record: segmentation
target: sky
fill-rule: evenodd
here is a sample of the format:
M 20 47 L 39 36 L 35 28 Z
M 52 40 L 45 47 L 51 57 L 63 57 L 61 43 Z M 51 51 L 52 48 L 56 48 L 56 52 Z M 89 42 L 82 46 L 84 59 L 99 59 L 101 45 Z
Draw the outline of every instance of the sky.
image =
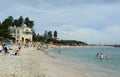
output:
M 89 44 L 120 44 L 120 0 L 0 0 L 0 20 L 1 22 L 6 18 L 9 16 L 13 16 L 15 18 L 19 18 L 20 16 L 27 17 L 34 21 L 34 27 L 35 31 L 41 35 L 43 35 L 45 31 L 45 30 L 54 32 L 56 30 L 58 33 L 58 37 L 59 39 L 70 40 L 77 40 L 85 42 Z

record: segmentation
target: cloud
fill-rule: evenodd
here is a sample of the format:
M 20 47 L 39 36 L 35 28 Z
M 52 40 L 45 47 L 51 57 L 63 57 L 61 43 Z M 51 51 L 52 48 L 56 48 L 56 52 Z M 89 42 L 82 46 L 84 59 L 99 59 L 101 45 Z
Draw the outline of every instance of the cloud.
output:
M 118 41 L 120 38 L 120 33 L 118 33 L 120 28 L 118 27 L 120 26 L 114 27 L 115 26 L 105 28 L 104 31 L 99 31 L 95 29 L 91 28 L 82 28 L 78 27 L 80 28 L 69 26 L 71 25 L 64 25 L 63 29 L 59 31 L 62 31 L 58 33 L 60 33 L 60 37 L 62 37 L 62 38 L 71 40 L 72 39 L 77 40 L 75 39 L 79 40 L 84 41 L 90 44 L 90 43 L 99 44 L 99 43 L 102 44 L 119 44 L 120 42 Z
M 111 33 L 115 35 L 118 35 L 119 37 L 120 33 L 119 30 L 120 32 L 120 25 L 109 25 L 111 26 L 107 26 L 105 30 L 107 33 Z
M 120 29 L 119 26 L 119 13 L 120 9 L 117 7 L 120 7 L 120 5 L 118 4 L 114 4 L 110 5 L 79 5 L 67 7 L 61 8 L 56 9 L 56 8 L 48 10 L 44 10 L 44 14 L 40 16 L 43 18 L 41 22 L 44 25 L 43 28 L 49 27 L 48 30 L 53 28 L 55 31 L 55 29 L 59 31 L 59 37 L 63 38 L 64 39 L 74 39 L 81 40 L 85 41 L 89 43 L 103 43 L 103 44 L 107 43 L 111 44 L 110 43 L 114 44 L 115 43 L 120 43 L 118 39 L 119 38 L 120 38 L 118 35 L 120 35 L 118 30 L 114 30 L 114 32 L 113 32 L 112 28 L 110 28 L 111 24 L 113 25 L 112 27 L 114 27 L 114 24 L 118 24 L 118 29 Z M 117 37 L 115 38 L 110 38 L 112 37 Z M 45 21 L 48 20 L 50 21 Z M 57 26 L 54 26 L 55 25 Z

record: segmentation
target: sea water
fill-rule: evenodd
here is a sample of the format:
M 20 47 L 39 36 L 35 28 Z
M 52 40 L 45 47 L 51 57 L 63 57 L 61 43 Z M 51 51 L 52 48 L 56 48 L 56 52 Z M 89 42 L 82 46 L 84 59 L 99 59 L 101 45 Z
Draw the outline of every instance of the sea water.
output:
M 72 59 L 73 60 L 75 60 L 78 64 L 77 63 L 76 67 L 74 63 L 73 67 L 74 65 L 77 69 L 79 66 L 81 70 L 82 69 L 84 74 L 85 74 L 86 77 L 120 77 L 120 48 L 108 47 L 69 47 L 67 48 L 55 48 L 51 50 L 50 51 L 60 55 L 63 55 L 68 57 Z M 98 53 L 102 53 L 103 55 L 103 60 L 100 60 L 99 55 L 97 58 L 96 55 Z M 106 59 L 106 54 L 108 54 L 109 58 L 110 59 Z M 60 50 L 60 54 L 59 52 Z M 80 66 L 79 65 L 80 63 Z

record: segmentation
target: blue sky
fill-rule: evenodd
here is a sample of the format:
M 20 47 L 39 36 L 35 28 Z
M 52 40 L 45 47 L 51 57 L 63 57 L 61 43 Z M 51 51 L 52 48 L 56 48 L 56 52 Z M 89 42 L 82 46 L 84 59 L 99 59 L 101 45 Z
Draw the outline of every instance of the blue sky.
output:
M 58 38 L 63 39 L 76 40 L 80 40 L 86 42 L 90 44 L 120 44 L 120 31 L 119 33 L 120 27 L 120 0 L 0 0 L 0 21 L 2 21 L 9 16 L 13 16 L 14 18 L 18 18 L 19 16 L 28 17 L 33 20 L 34 20 L 35 23 L 34 28 L 35 29 L 37 33 L 42 34 L 46 31 L 44 30 L 53 30 L 51 31 L 57 30 L 58 32 Z

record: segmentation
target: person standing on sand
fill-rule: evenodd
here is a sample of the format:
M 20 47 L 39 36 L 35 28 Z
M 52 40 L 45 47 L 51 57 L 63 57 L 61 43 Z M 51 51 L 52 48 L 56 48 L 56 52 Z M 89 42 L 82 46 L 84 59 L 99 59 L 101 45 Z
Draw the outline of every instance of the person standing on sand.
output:
M 59 44 L 59 55 L 61 53 L 60 46 Z
M 48 49 L 49 48 L 45 47 L 45 53 L 48 54 Z
M 100 53 L 100 58 L 101 62 L 103 59 L 103 55 L 104 54 Z

